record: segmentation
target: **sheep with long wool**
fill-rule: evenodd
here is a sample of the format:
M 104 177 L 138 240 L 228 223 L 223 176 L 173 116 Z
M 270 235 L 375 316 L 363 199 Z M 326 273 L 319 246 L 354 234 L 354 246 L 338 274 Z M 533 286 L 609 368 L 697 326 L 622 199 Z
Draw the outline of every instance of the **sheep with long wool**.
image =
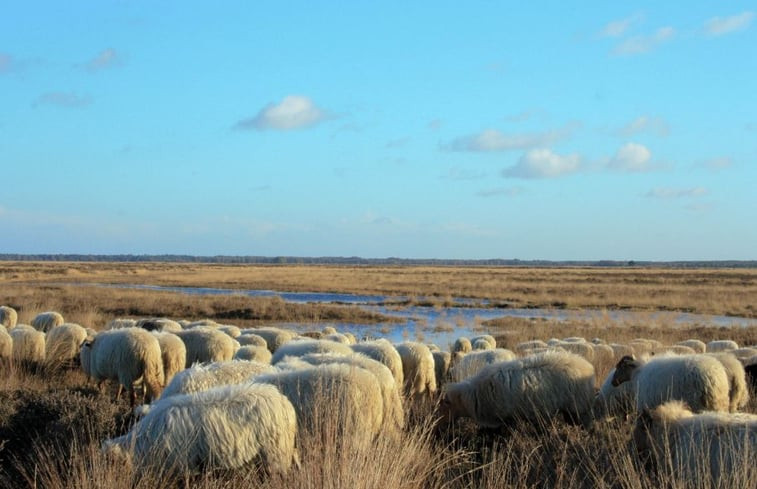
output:
M 425 344 L 414 342 L 405 342 L 395 346 L 402 362 L 404 382 L 404 389 L 405 395 L 409 397 L 430 396 L 434 394 L 437 390 L 435 366 L 433 355 Z
M 87 338 L 88 334 L 85 328 L 75 323 L 66 323 L 52 329 L 47 333 L 45 345 L 46 353 L 46 364 L 52 366 L 61 366 L 69 364 L 75 359 L 78 359 L 81 346 Z
M 11 329 L 15 327 L 17 323 L 18 317 L 17 311 L 13 307 L 2 305 L 4 306 L 0 306 L 0 325 L 1 325 L 8 329 Z
M 453 382 L 460 382 L 475 375 L 489 365 L 500 362 L 513 360 L 517 357 L 512 351 L 501 348 L 479 351 L 472 351 L 461 358 L 450 370 L 450 375 Z
M 185 367 L 189 367 L 196 363 L 213 362 L 219 362 L 231 360 L 238 346 L 234 339 L 222 332 L 217 330 L 204 327 L 196 327 L 175 333 L 185 344 L 186 352 L 186 362 Z
M 290 356 L 295 357 L 299 357 L 311 353 L 333 353 L 345 355 L 351 355 L 353 352 L 349 345 L 323 339 L 319 340 L 305 339 L 304 340 L 294 341 L 285 344 L 277 348 L 271 359 L 271 363 L 275 365 L 285 358 Z
M 374 340 L 361 342 L 351 345 L 351 349 L 356 353 L 360 353 L 387 366 L 391 372 L 398 386 L 404 386 L 404 375 L 401 357 L 396 349 L 388 340 L 383 338 Z
M 175 375 L 185 369 L 187 353 L 186 347 L 183 341 L 175 334 L 169 332 L 153 331 L 152 333 L 158 340 L 161 351 L 161 357 L 164 369 L 164 384 L 169 384 Z
M 52 311 L 38 313 L 32 320 L 31 325 L 36 330 L 46 333 L 52 329 L 65 323 L 63 316 L 60 313 Z

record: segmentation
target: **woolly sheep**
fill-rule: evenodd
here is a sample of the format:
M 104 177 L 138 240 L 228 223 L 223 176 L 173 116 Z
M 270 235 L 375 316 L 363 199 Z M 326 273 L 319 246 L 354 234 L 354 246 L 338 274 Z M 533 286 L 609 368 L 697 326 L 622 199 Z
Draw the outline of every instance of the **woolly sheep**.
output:
M 657 467 L 670 467 L 675 475 L 683 481 L 711 487 L 737 487 L 743 484 L 744 470 L 754 470 L 754 455 L 757 451 L 757 414 L 706 412 L 695 414 L 681 401 L 671 401 L 649 410 L 645 410 L 637 420 L 633 434 L 635 445 L 642 459 L 651 456 Z M 754 480 L 747 474 L 745 479 Z
M 223 386 L 201 392 L 162 399 L 154 404 L 147 415 L 136 424 L 127 435 L 104 441 L 103 451 L 132 460 L 139 466 L 151 466 L 177 474 L 204 469 L 236 469 L 255 462 L 261 463 L 269 473 L 285 473 L 294 464 L 299 465 L 299 458 L 295 446 L 297 427 L 296 414 L 292 403 L 272 385 L 248 384 Z
M 18 325 L 9 332 L 12 339 L 12 357 L 14 361 L 29 366 L 37 366 L 42 364 L 45 360 L 45 333 L 32 329 L 20 327 L 24 325 Z
M 404 386 L 404 375 L 401 357 L 394 346 L 387 339 L 377 339 L 377 340 L 361 342 L 350 346 L 355 353 L 360 353 L 387 366 L 391 372 L 398 386 Z
M 714 357 L 722 364 L 728 377 L 729 387 L 729 411 L 734 412 L 745 407 L 749 400 L 749 393 L 746 381 L 746 376 L 744 368 L 741 362 L 733 355 L 729 352 L 723 352 L 719 353 L 708 353 L 707 355 Z
M 468 338 L 464 337 L 460 337 L 456 339 L 452 349 L 452 354 L 458 353 L 462 353 L 464 354 L 472 351 L 472 346 L 471 342 Z
M 117 318 L 111 320 L 105 325 L 104 330 L 119 329 L 126 328 L 137 327 L 137 320 L 133 319 L 125 318 Z
M 697 353 L 706 353 L 706 344 L 700 340 L 696 339 L 688 339 L 683 341 L 677 342 L 676 345 L 686 346 L 693 349 Z
M 293 332 L 273 327 L 265 327 L 252 330 L 250 331 L 266 340 L 268 349 L 271 353 L 275 353 L 277 349 L 290 340 L 296 335 Z
M 232 325 L 223 325 L 218 328 L 218 330 L 226 334 L 235 339 L 236 339 L 241 335 L 241 331 L 239 327 Z
M 183 325 L 183 329 L 189 329 L 205 327 L 214 329 L 218 327 L 218 323 L 214 320 L 205 318 L 207 319 L 203 319 L 192 321 Z
M 612 347 L 606 344 L 593 344 L 593 362 L 595 366 L 598 366 L 610 364 L 615 364 L 615 352 Z
M 587 343 L 586 339 L 582 337 L 569 337 L 561 339 L 561 343 Z
M 230 337 L 224 333 L 212 329 L 194 328 L 175 333 L 184 343 L 186 348 L 186 362 L 185 367 L 189 367 L 198 362 L 218 362 L 231 360 L 237 348 L 237 343 Z
M 491 343 L 487 340 L 482 338 L 478 338 L 472 342 L 472 351 L 490 350 L 494 349 Z
M 151 400 L 157 398 L 160 394 L 165 381 L 161 352 L 158 340 L 150 333 L 140 328 L 125 328 L 101 332 L 93 340 L 85 342 L 81 347 L 80 358 L 83 371 L 99 383 L 105 380 L 117 380 L 119 384 L 117 399 L 120 395 L 122 388 L 126 387 L 129 392 L 130 404 L 134 405 L 136 400 L 135 383 L 142 380 L 146 388 L 146 394 Z
M 322 339 L 348 345 L 352 344 L 349 338 L 345 335 L 341 333 L 332 333 L 323 336 Z
M 15 309 L 9 306 L 0 306 L 0 325 L 4 326 L 8 329 L 12 329 L 16 326 L 18 317 L 17 312 Z
M 375 376 L 363 368 L 342 364 L 327 364 L 305 369 L 287 370 L 259 375 L 252 379 L 254 383 L 270 384 L 276 386 L 292 403 L 296 411 L 299 431 L 303 434 L 318 433 L 322 436 L 334 429 L 339 430 L 340 435 L 339 439 L 347 439 L 355 443 L 369 443 L 380 431 L 384 414 L 380 385 Z
M 166 387 L 161 395 L 161 399 L 177 395 L 194 393 L 206 390 L 222 385 L 240 384 L 259 374 L 270 372 L 274 370 L 270 365 L 257 362 L 234 360 L 229 361 L 195 365 L 176 374 L 172 380 Z
M 404 382 L 404 390 L 406 395 L 410 397 L 415 397 L 423 395 L 431 395 L 437 390 L 434 358 L 432 354 L 424 344 L 413 342 L 404 342 L 395 347 L 400 356 L 402 363 Z
M 688 346 L 676 344 L 677 345 L 673 345 L 665 347 L 663 353 L 670 353 L 678 355 L 689 355 L 698 353 L 694 349 Z
M 450 376 L 454 382 L 460 382 L 475 375 L 489 365 L 500 362 L 514 360 L 516 357 L 512 351 L 506 349 L 498 348 L 498 349 L 479 351 L 473 351 L 462 357 L 459 361 L 450 371 Z
M 431 351 L 434 359 L 435 371 L 435 375 L 437 388 L 439 388 L 446 382 L 450 367 L 451 360 L 451 356 L 450 352 L 438 351 Z
M 657 356 L 645 363 L 626 356 L 618 362 L 611 382 L 616 387 L 627 381 L 634 382 L 632 388 L 636 395 L 636 412 L 656 406 L 671 400 L 683 400 L 695 411 L 709 410 L 729 411 L 729 386 L 728 377 L 724 367 L 716 358 L 700 354 L 683 356 Z
M 596 337 L 591 340 L 591 343 L 595 345 L 606 344 L 606 341 L 603 339 Z
M 11 336 L 7 333 L 3 327 L 0 331 L 0 361 L 6 361 L 10 360 L 13 356 L 13 341 Z
M 634 356 L 635 353 L 633 347 L 623 344 L 612 343 L 610 346 L 613 350 L 615 359 L 618 360 L 625 356 Z
M 267 344 L 266 340 L 259 336 L 254 334 L 243 334 L 236 338 L 236 341 L 242 346 L 248 346 L 246 345 L 255 346 L 260 346 L 267 349 Z
M 438 345 L 437 345 L 433 343 L 427 343 L 426 345 L 432 353 L 436 351 L 436 352 L 441 351 L 441 350 Z
M 657 344 L 651 340 L 642 338 L 637 338 L 630 341 L 629 346 L 634 350 L 634 355 L 638 356 L 653 353 L 655 353 L 656 348 Z
M 706 353 L 714 353 L 737 349 L 740 347 L 735 341 L 729 340 L 714 340 L 707 343 L 706 348 Z
M 593 410 L 596 420 L 608 417 L 622 416 L 624 417 L 635 410 L 635 399 L 634 384 L 631 382 L 625 382 L 616 386 L 612 384 L 616 368 L 612 368 L 600 388 L 595 398 Z
M 549 351 L 544 353 L 490 365 L 471 378 L 458 383 L 447 384 L 439 410 L 442 419 L 450 422 L 459 417 L 469 417 L 482 427 L 495 428 L 503 425 L 512 419 L 525 419 L 539 422 L 561 414 L 570 421 L 579 421 L 588 427 L 591 423 L 592 400 L 594 392 L 594 367 L 580 356 L 564 352 Z
M 559 345 L 562 341 L 562 340 L 555 338 L 551 338 L 546 341 L 546 342 L 548 346 L 555 346 Z
M 337 333 L 337 330 L 332 326 L 327 326 L 323 328 L 322 333 L 324 335 L 328 335 Z
M 496 348 L 497 346 L 495 338 L 493 336 L 486 334 L 482 335 L 479 335 L 474 337 L 470 339 L 472 345 L 478 340 L 483 340 L 490 344 L 492 349 Z
M 152 334 L 157 338 L 161 351 L 161 357 L 164 369 L 164 384 L 169 384 L 175 375 L 186 367 L 186 359 L 187 353 L 185 344 L 177 335 L 169 332 L 163 332 L 153 331 Z
M 264 346 L 248 345 L 240 347 L 234 355 L 233 359 L 237 360 L 254 361 L 265 364 L 270 364 L 272 355 L 268 349 Z
M 57 312 L 50 311 L 40 313 L 32 320 L 31 325 L 33 327 L 38 331 L 47 332 L 53 328 L 61 325 L 65 323 L 63 316 Z
M 46 344 L 45 349 L 46 363 L 51 366 L 58 366 L 70 363 L 73 359 L 78 359 L 81 346 L 88 336 L 87 332 L 82 326 L 72 323 L 67 323 L 51 329 L 47 334 L 45 342 Z
M 726 352 L 733 355 L 738 359 L 743 363 L 744 363 L 751 358 L 757 356 L 757 348 L 749 347 L 745 347 L 732 350 Z
M 357 343 L 357 339 L 354 334 L 353 334 L 349 332 L 343 332 L 344 336 L 346 336 L 349 341 L 349 344 L 352 345 Z
M 591 362 L 594 360 L 594 349 L 592 344 L 585 342 L 570 342 L 562 341 L 558 346 L 566 351 L 580 356 Z
M 300 357 L 310 353 L 324 353 L 331 352 L 349 356 L 353 351 L 350 346 L 332 341 L 322 340 L 315 340 L 307 339 L 301 341 L 291 342 L 283 345 L 276 350 L 271 359 L 271 363 L 275 365 L 283 359 L 288 356 Z
M 162 332 L 175 333 L 183 330 L 182 326 L 178 322 L 165 318 L 147 318 L 138 320 L 136 326 L 149 331 L 158 331 Z
M 523 354 L 525 352 L 532 350 L 536 348 L 545 348 L 549 346 L 544 341 L 538 340 L 533 340 L 531 341 L 527 341 L 518 343 L 515 347 L 516 352 Z

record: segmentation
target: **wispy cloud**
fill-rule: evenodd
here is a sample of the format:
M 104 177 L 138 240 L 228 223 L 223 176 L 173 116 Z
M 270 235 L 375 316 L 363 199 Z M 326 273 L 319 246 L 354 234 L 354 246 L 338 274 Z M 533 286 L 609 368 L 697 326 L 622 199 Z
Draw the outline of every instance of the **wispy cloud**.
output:
M 652 157 L 651 151 L 643 145 L 636 143 L 626 143 L 618 149 L 616 153 L 608 162 L 607 166 L 612 169 L 620 171 L 633 172 L 643 172 L 650 171 L 653 167 L 651 159 Z
M 501 187 L 489 189 L 482 190 L 477 192 L 475 196 L 484 197 L 514 197 L 520 195 L 524 192 L 524 188 L 517 186 L 511 187 Z
M 437 118 L 432 120 L 427 124 L 428 128 L 434 131 L 436 131 L 440 129 L 443 125 L 444 124 L 442 119 Z
M 507 116 L 504 118 L 509 122 L 522 122 L 530 120 L 538 116 L 543 118 L 545 115 L 545 111 L 541 109 L 533 109 L 531 110 L 525 110 L 518 113 Z
M 553 152 L 549 149 L 532 149 L 525 153 L 519 160 L 517 164 L 502 171 L 502 175 L 506 177 L 530 179 L 537 179 L 554 178 L 575 173 L 580 170 L 581 162 L 581 158 L 578 154 L 574 154 L 562 156 Z
M 701 163 L 701 166 L 707 169 L 714 171 L 722 170 L 730 168 L 733 166 L 733 162 L 732 158 L 728 157 L 716 157 L 705 160 Z
M 15 65 L 14 58 L 10 55 L 6 53 L 0 52 L 0 75 L 9 73 L 13 70 Z
M 635 14 L 622 19 L 612 21 L 606 24 L 598 33 L 600 37 L 619 37 L 626 33 L 632 25 L 641 20 L 643 16 L 640 14 Z
M 675 28 L 667 26 L 658 29 L 654 32 L 650 34 L 634 36 L 625 40 L 615 47 L 612 53 L 615 55 L 628 55 L 641 54 L 649 52 L 672 39 L 675 35 Z
M 662 137 L 667 137 L 670 132 L 670 128 L 667 122 L 660 117 L 657 117 L 642 115 L 624 125 L 616 131 L 616 135 L 623 137 L 631 137 L 641 133 L 647 133 Z
M 388 149 L 399 148 L 405 147 L 411 140 L 410 136 L 406 136 L 400 138 L 394 139 L 387 142 L 384 147 Z
M 708 194 L 708 190 L 703 187 L 682 188 L 660 187 L 652 189 L 645 194 L 646 197 L 658 199 L 669 199 L 692 198 L 702 197 Z
M 261 109 L 256 116 L 238 121 L 233 127 L 237 129 L 248 130 L 281 130 L 285 131 L 312 127 L 330 118 L 328 113 L 314 104 L 309 97 L 297 95 L 289 95 L 276 105 L 272 103 Z
M 58 91 L 54 92 L 48 92 L 41 95 L 34 101 L 33 106 L 53 106 L 63 108 L 82 108 L 91 104 L 91 98 L 88 96 L 80 95 L 70 92 L 63 92 Z
M 111 48 L 109 48 L 102 51 L 82 65 L 85 70 L 93 73 L 122 65 L 124 61 L 123 55 Z
M 495 129 L 488 129 L 476 134 L 458 138 L 441 147 L 449 151 L 486 152 L 499 152 L 503 151 L 528 149 L 543 146 L 549 146 L 557 142 L 568 138 L 580 127 L 579 123 L 574 122 L 557 129 L 542 132 L 507 134 Z
M 714 37 L 720 36 L 748 29 L 750 26 L 754 17 L 754 12 L 750 11 L 746 11 L 739 14 L 727 17 L 714 17 L 706 21 L 704 29 L 705 33 L 709 36 Z

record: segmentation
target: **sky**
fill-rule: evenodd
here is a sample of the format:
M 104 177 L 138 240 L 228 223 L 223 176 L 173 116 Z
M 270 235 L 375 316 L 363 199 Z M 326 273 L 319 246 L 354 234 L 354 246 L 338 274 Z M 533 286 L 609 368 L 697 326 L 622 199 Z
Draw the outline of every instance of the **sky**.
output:
M 0 253 L 159 254 L 583 260 L 686 260 L 757 259 L 757 8 L 755 2 L 559 1 L 509 2 L 355 2 L 33 1 L 1 3 L 0 9 Z

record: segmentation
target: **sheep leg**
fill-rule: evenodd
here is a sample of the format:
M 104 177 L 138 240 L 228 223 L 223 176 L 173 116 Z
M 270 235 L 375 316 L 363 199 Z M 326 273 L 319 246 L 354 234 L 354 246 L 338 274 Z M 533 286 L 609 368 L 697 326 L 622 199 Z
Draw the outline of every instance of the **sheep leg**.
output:
M 133 386 L 130 386 L 129 390 L 129 394 L 130 406 L 133 409 L 136 403 L 136 392 Z

